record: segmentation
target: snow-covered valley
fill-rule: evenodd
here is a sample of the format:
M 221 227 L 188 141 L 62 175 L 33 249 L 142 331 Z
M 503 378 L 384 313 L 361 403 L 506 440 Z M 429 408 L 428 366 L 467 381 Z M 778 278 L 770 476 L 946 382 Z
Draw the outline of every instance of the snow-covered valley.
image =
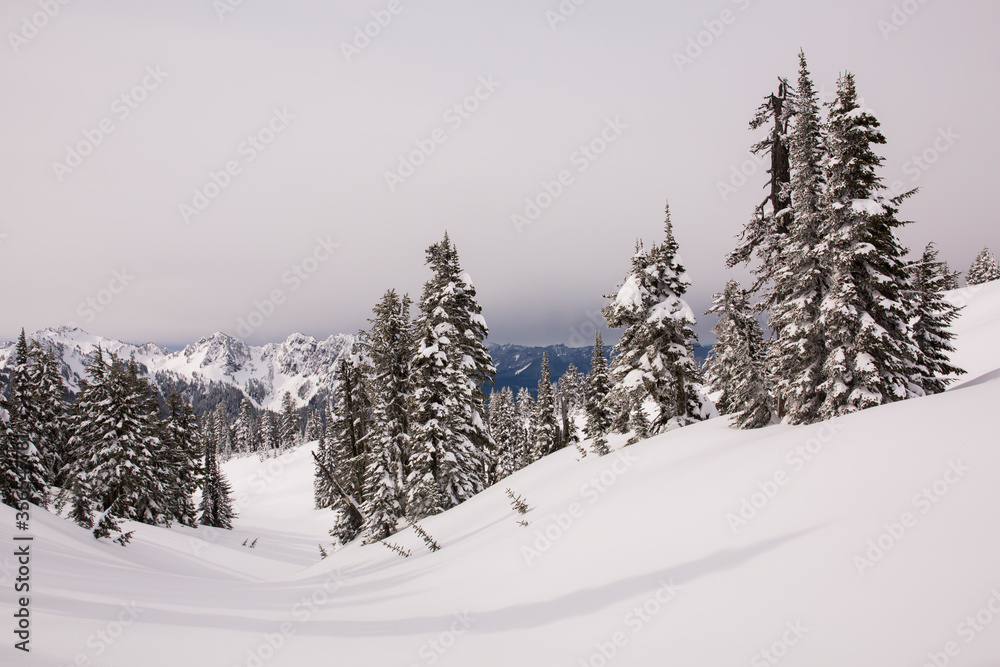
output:
M 31 652 L 26 662 L 6 646 L 3 664 L 156 666 L 199 665 L 567 665 L 781 665 L 810 667 L 936 665 L 987 667 L 1000 664 L 1000 462 L 995 413 L 1000 397 L 1000 282 L 955 294 L 968 305 L 957 325 L 956 359 L 969 373 L 945 394 L 870 409 L 829 423 L 738 432 L 719 418 L 654 437 L 623 449 L 624 436 L 610 442 L 618 450 L 603 459 L 568 448 L 542 459 L 454 509 L 420 523 L 443 548 L 432 553 L 410 527 L 389 539 L 413 554 L 405 559 L 379 544 L 330 547 L 331 511 L 312 509 L 312 443 L 276 459 L 242 458 L 226 464 L 239 514 L 233 531 L 128 524 L 136 533 L 128 548 L 94 539 L 89 531 L 35 508 L 30 523 Z M 8 547 L 0 565 L 5 588 L 17 577 L 15 510 L 0 506 L 0 537 Z M 532 509 L 523 517 L 512 511 L 505 488 L 523 496 Z M 318 544 L 333 552 L 321 560 Z

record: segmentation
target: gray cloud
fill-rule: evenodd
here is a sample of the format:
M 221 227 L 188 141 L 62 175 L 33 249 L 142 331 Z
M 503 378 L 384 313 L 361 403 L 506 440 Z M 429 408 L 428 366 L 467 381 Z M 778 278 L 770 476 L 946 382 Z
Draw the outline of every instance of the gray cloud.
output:
M 916 249 L 933 239 L 955 268 L 965 269 L 984 243 L 1000 249 L 992 208 L 998 68 L 993 28 L 1000 16 L 995 2 L 925 3 L 911 16 L 887 2 L 803 3 L 751 0 L 713 4 L 589 1 L 558 22 L 558 1 L 481 3 L 401 1 L 388 21 L 389 2 L 341 3 L 340 8 L 309 0 L 247 0 L 220 19 L 210 0 L 179 0 L 171 3 L 71 2 L 43 22 L 39 3 L 20 0 L 0 7 L 7 44 L 0 66 L 7 101 L 0 109 L 5 151 L 0 166 L 0 259 L 5 282 L 0 335 L 72 322 L 97 334 L 139 341 L 184 343 L 216 330 L 236 333 L 240 320 L 261 312 L 250 341 L 279 340 L 295 330 L 322 336 L 361 328 L 379 295 L 390 286 L 417 296 L 426 278 L 422 250 L 448 229 L 477 285 L 494 341 L 569 344 L 619 283 L 637 238 L 659 238 L 664 200 L 669 198 L 683 258 L 693 279 L 691 306 L 701 313 L 729 275 L 722 260 L 761 194 L 763 171 L 744 164 L 754 137 L 746 128 L 752 112 L 780 74 L 794 77 L 796 52 L 805 47 L 817 84 L 829 91 L 842 69 L 857 73 L 860 92 L 882 120 L 887 137 L 885 178 L 923 191 L 906 203 L 904 241 Z M 580 154 L 615 117 L 627 126 L 599 156 Z M 386 25 L 347 58 L 342 47 L 378 18 Z M 518 230 L 511 217 L 548 200 L 534 221 Z M 414 169 L 392 191 L 385 172 L 400 172 L 400 157 Z M 321 237 L 339 245 L 324 262 L 313 257 Z M 723 198 L 718 183 L 739 183 L 740 166 L 753 175 Z M 275 109 L 293 116 L 277 131 Z M 487 97 L 481 76 L 500 84 Z

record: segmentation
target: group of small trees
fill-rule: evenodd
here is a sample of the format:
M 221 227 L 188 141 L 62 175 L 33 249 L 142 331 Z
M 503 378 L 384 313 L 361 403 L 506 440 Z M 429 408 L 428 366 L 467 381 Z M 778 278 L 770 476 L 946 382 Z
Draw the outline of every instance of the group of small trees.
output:
M 889 198 L 877 169 L 883 163 L 873 147 L 886 143 L 874 114 L 860 105 L 852 73 L 840 77 L 835 98 L 823 113 L 803 54 L 796 87 L 782 79 L 777 93 L 768 96 L 751 123 L 752 130 L 771 124 L 768 136 L 751 149 L 770 158 L 770 192 L 745 228 L 738 248 L 728 256 L 729 267 L 757 260 L 755 285 L 747 291 L 730 281 L 708 311 L 717 315 L 715 350 L 705 369 L 707 382 L 716 393 L 718 408 L 739 428 L 757 428 L 780 418 L 792 423 L 809 423 L 878 405 L 941 391 L 961 370 L 947 363 L 952 335 L 948 328 L 957 310 L 940 296 L 955 280 L 930 244 L 919 260 L 909 262 L 895 232 L 904 223 L 897 217 L 898 207 L 913 191 Z M 772 337 L 765 343 L 758 318 L 765 312 Z
M 484 342 L 488 332 L 470 277 L 460 266 L 457 250 L 448 236 L 426 249 L 426 261 L 434 275 L 424 286 L 417 319 L 410 321 L 411 300 L 389 289 L 374 309 L 370 330 L 360 332 L 357 348 L 340 360 L 331 416 L 318 453 L 315 492 L 317 506 L 341 510 L 332 534 L 345 543 L 363 533 L 368 541 L 379 540 L 395 532 L 401 518 L 412 521 L 444 511 L 476 495 L 490 483 L 498 460 L 504 457 L 488 430 L 482 386 L 491 382 L 496 372 Z
M 210 423 L 209 432 L 213 434 L 217 451 L 221 453 L 224 459 L 255 454 L 262 458 L 278 455 L 282 451 L 292 448 L 306 441 L 319 440 L 325 427 L 325 418 L 319 410 L 308 411 L 308 418 L 303 429 L 302 412 L 289 391 L 283 394 L 280 414 L 269 409 L 259 410 L 246 396 L 241 401 L 238 415 L 232 425 L 228 423 L 224 409 L 220 404 L 209 416 Z
M 542 352 L 541 375 L 535 397 L 526 387 L 521 389 L 516 398 L 512 389 L 506 387 L 491 393 L 489 401 L 488 427 L 497 445 L 497 455 L 490 477 L 490 483 L 495 483 L 538 459 L 579 441 L 575 417 L 585 409 L 586 377 L 571 363 L 558 381 L 553 382 L 547 353 Z
M 203 480 L 202 445 L 197 421 L 191 409 L 176 393 L 169 393 L 161 410 L 159 393 L 140 373 L 135 361 L 125 361 L 98 349 L 89 361 L 77 396 L 70 402 L 55 353 L 36 342 L 29 345 L 23 330 L 15 347 L 6 397 L 0 395 L 0 491 L 4 503 L 14 505 L 24 500 L 46 508 L 54 500 L 58 507 L 70 502 L 70 515 L 79 525 L 93 529 L 95 537 L 108 537 L 120 530 L 119 521 L 126 519 L 154 525 L 167 525 L 175 521 L 193 527 L 199 518 L 191 498 Z M 227 499 L 221 499 L 212 516 L 224 516 L 227 512 Z M 119 542 L 127 543 L 128 533 L 119 535 Z M 216 481 L 225 489 L 224 478 Z
M 995 257 L 989 248 L 984 248 L 977 256 L 971 266 L 966 276 L 967 284 L 973 286 L 996 280 L 1000 280 L 1000 268 Z

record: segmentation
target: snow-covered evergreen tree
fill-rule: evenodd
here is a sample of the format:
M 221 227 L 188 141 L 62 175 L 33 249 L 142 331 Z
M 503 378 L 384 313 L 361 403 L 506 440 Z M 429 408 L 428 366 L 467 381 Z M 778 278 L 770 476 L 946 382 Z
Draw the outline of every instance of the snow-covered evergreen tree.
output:
M 253 405 L 245 396 L 241 402 L 239 414 L 233 428 L 233 439 L 236 450 L 242 455 L 247 455 L 257 451 L 259 437 L 257 419 Z
M 536 402 L 530 391 L 526 387 L 521 387 L 516 395 L 515 409 L 517 422 L 524 445 L 520 450 L 519 459 L 517 465 L 518 470 L 532 463 L 531 450 L 532 444 L 535 440 L 535 417 L 536 413 L 535 406 Z
M 258 439 L 257 444 L 258 446 L 257 450 L 258 456 L 262 459 L 276 455 L 280 447 L 280 436 L 279 419 L 273 411 L 265 409 L 261 415 Z
M 337 478 L 344 491 L 360 506 L 364 501 L 365 474 L 368 463 L 371 427 L 371 403 L 365 387 L 361 361 L 355 350 L 340 358 L 337 370 L 337 381 L 334 391 L 334 407 L 327 440 L 329 461 L 321 461 Z M 340 510 L 337 522 L 330 532 L 343 543 L 353 540 L 363 528 L 355 514 L 347 511 L 343 497 L 332 488 L 328 506 Z
M 718 320 L 712 328 L 715 338 L 711 355 L 706 362 L 703 372 L 706 383 L 711 390 L 719 394 L 715 402 L 720 414 L 729 415 L 731 424 L 742 429 L 760 428 L 770 423 L 772 415 L 767 387 L 765 360 L 765 346 L 761 327 L 749 305 L 747 292 L 735 281 L 728 281 L 723 292 L 715 296 L 711 307 L 706 314 L 717 314 Z
M 233 440 L 232 431 L 229 425 L 224 405 L 220 403 L 215 409 L 213 415 L 213 428 L 210 436 L 213 440 L 215 455 L 220 459 L 224 461 L 229 460 L 233 455 Z
M 489 435 L 485 421 L 485 398 L 480 387 L 493 380 L 495 369 L 484 343 L 488 331 L 470 278 L 461 268 L 456 250 L 446 233 L 444 240 L 429 247 L 425 256 L 434 276 L 425 284 L 420 303 L 420 314 L 416 322 L 416 351 L 413 359 L 414 405 L 411 417 L 412 451 L 407 486 L 407 513 L 413 520 L 453 507 L 482 491 L 491 453 L 495 446 Z
M 6 396 L 0 390 L 0 502 L 12 507 L 17 507 L 19 503 L 20 466 L 15 445 L 19 436 L 11 434 L 17 423 L 11 423 L 11 415 Z
M 651 436 L 651 427 L 642 396 L 639 392 L 634 392 L 630 394 L 631 404 L 629 412 L 628 429 L 633 435 L 626 444 L 632 445 Z
M 197 513 L 193 503 L 192 496 L 201 485 L 202 469 L 201 465 L 202 453 L 202 445 L 198 430 L 198 423 L 190 404 L 186 403 L 177 392 L 171 391 L 166 398 L 166 416 L 163 426 L 163 449 L 166 455 L 160 471 L 167 487 L 169 517 L 187 526 L 195 527 L 197 522 Z
M 53 350 L 34 342 L 29 345 L 28 354 L 29 360 L 27 376 L 23 379 L 30 399 L 29 419 L 26 424 L 30 440 L 35 443 L 44 465 L 46 480 L 50 485 L 60 486 L 63 480 L 61 473 L 65 462 L 68 434 L 69 407 L 66 401 L 66 387 L 60 372 L 58 360 Z
M 370 438 L 370 452 L 365 473 L 362 513 L 365 517 L 364 531 L 367 539 L 372 541 L 382 539 L 395 532 L 398 523 L 405 513 L 405 490 L 404 461 L 410 450 L 408 402 L 412 392 L 410 384 L 410 365 L 413 354 L 413 342 L 409 314 L 411 302 L 407 294 L 400 298 L 394 290 L 388 290 L 374 309 L 370 331 L 361 336 L 361 347 L 369 362 L 371 371 L 372 431 Z
M 534 438 L 531 449 L 531 460 L 535 461 L 556 450 L 559 438 L 559 426 L 556 413 L 555 395 L 551 379 L 551 373 L 547 353 L 543 352 L 541 367 L 541 377 L 538 384 L 534 423 Z
M 41 383 L 32 383 L 32 374 L 29 362 L 29 350 L 24 330 L 22 328 L 14 352 L 14 364 L 10 374 L 8 403 L 7 442 L 12 449 L 14 458 L 17 464 L 19 483 L 18 489 L 19 499 L 44 507 L 48 504 L 48 487 L 51 476 L 45 464 L 47 457 L 44 446 L 59 447 L 59 443 L 47 443 L 46 438 L 49 432 L 42 406 L 49 401 L 39 393 L 43 390 Z
M 137 364 L 134 359 L 116 364 L 114 357 L 111 369 L 112 409 L 104 447 L 99 449 L 95 458 L 97 462 L 95 480 L 107 479 L 106 485 L 117 498 L 119 516 L 152 525 L 170 525 L 173 501 L 169 488 L 170 482 L 163 477 L 163 470 L 168 469 L 171 457 L 165 450 L 162 435 L 163 429 L 157 391 L 148 380 L 140 376 Z M 111 439 L 120 438 L 118 443 L 108 442 L 107 433 L 114 433 Z M 106 505 L 106 514 L 112 512 L 111 505 Z
M 587 378 L 586 393 L 586 421 L 585 434 L 594 441 L 592 445 L 594 453 L 602 456 L 609 453 L 606 436 L 611 426 L 612 419 L 608 402 L 608 398 L 611 391 L 611 382 L 601 334 L 598 330 L 595 337 L 590 373 Z
M 770 127 L 769 135 L 750 148 L 753 154 L 764 157 L 769 163 L 768 173 L 770 178 L 767 197 L 756 209 L 741 234 L 739 246 L 727 257 L 727 267 L 750 263 L 755 254 L 759 262 L 753 270 L 757 278 L 750 292 L 763 294 L 762 307 L 767 308 L 783 297 L 775 292 L 775 275 L 785 261 L 782 253 L 790 228 L 792 216 L 790 193 L 791 170 L 789 152 L 789 123 L 794 111 L 794 94 L 787 80 L 780 78 L 777 92 L 767 95 L 750 123 L 750 129 L 755 130 L 766 126 Z
M 695 316 L 683 297 L 691 283 L 679 259 L 668 207 L 666 212 L 665 240 L 644 251 L 640 242 L 632 261 L 632 266 L 617 294 L 610 297 L 613 301 L 602 310 L 610 327 L 625 329 L 617 346 L 611 372 L 618 389 L 630 393 L 638 392 L 641 399 L 648 396 L 656 405 L 658 413 L 652 424 L 653 431 L 665 430 L 671 423 L 681 426 L 703 418 L 703 406 L 696 385 L 699 374 L 693 351 Z
M 826 184 L 818 254 L 828 284 L 820 308 L 820 328 L 826 348 L 819 391 L 824 399 L 818 418 L 828 418 L 922 394 L 914 364 L 919 353 L 909 332 L 910 313 L 906 299 L 909 278 L 904 256 L 906 252 L 895 237 L 895 229 L 903 225 L 896 217 L 895 201 L 888 201 L 881 193 L 886 189 L 876 171 L 883 163 L 872 146 L 886 143 L 874 114 L 859 106 L 854 78 L 849 72 L 839 79 L 836 99 L 830 106 L 826 135 L 827 157 L 824 166 Z
M 567 400 L 567 404 L 571 412 L 585 409 L 586 403 L 586 378 L 584 374 L 580 372 L 574 364 L 570 363 L 565 373 L 559 378 L 558 383 L 559 388 Z
M 286 391 L 282 398 L 282 408 L 280 421 L 281 443 L 282 448 L 292 448 L 299 444 L 301 440 L 301 432 L 300 413 L 296 403 L 290 392 Z
M 490 426 L 491 434 L 497 444 L 497 457 L 493 482 L 499 481 L 519 470 L 524 465 L 527 458 L 525 434 L 523 426 L 520 422 L 512 388 L 505 387 L 500 390 L 491 392 L 489 406 Z
M 93 528 L 93 511 L 95 506 L 89 469 L 92 452 L 100 441 L 101 432 L 97 425 L 100 414 L 111 402 L 110 381 L 110 369 L 104 358 L 103 350 L 99 347 L 85 364 L 86 378 L 80 382 L 80 387 L 70 413 L 70 436 L 67 448 L 68 456 L 64 466 L 65 486 L 72 496 L 70 516 L 79 526 Z
M 775 381 L 779 417 L 786 416 L 791 423 L 808 423 L 819 419 L 824 396 L 819 388 L 823 380 L 823 365 L 826 359 L 825 343 L 820 324 L 821 306 L 827 287 L 820 255 L 820 235 L 824 220 L 823 194 L 824 190 L 823 170 L 824 148 L 819 103 L 804 54 L 800 52 L 798 83 L 792 107 L 794 115 L 789 136 L 791 177 L 789 185 L 792 213 L 781 254 L 781 263 L 772 274 L 773 292 L 776 297 L 769 324 L 775 333 L 775 341 L 768 349 L 768 364 Z
M 201 501 L 199 505 L 199 523 L 206 526 L 230 530 L 233 521 L 237 516 L 232 505 L 230 484 L 224 472 L 219 465 L 215 444 L 214 434 L 205 430 L 201 435 L 201 443 L 204 447 L 204 477 Z
M 911 265 L 913 315 L 912 332 L 913 338 L 919 350 L 918 365 L 920 372 L 920 383 L 925 393 L 934 394 L 942 392 L 958 376 L 966 372 L 951 363 L 951 353 L 955 351 L 951 343 L 955 336 L 950 325 L 958 316 L 960 309 L 944 298 L 944 291 L 951 287 L 955 278 L 943 261 L 938 260 L 938 253 L 932 242 L 925 247 L 921 259 Z
M 318 442 L 322 437 L 323 432 L 322 411 L 315 409 L 310 409 L 308 415 L 306 422 L 305 439 L 308 442 Z
M 967 274 L 967 284 L 972 286 L 1000 279 L 1000 268 L 995 257 L 988 247 L 982 250 L 977 256 L 970 267 Z
M 99 349 L 87 366 L 88 382 L 82 386 L 77 401 L 71 445 L 73 459 L 68 476 L 76 496 L 72 515 L 82 526 L 95 525 L 94 537 L 105 537 L 118 530 L 118 519 L 131 519 L 150 524 L 168 523 L 171 514 L 161 466 L 163 458 L 158 409 L 153 391 L 147 381 L 139 377 L 135 362 L 125 364 L 111 354 L 111 364 L 106 364 Z

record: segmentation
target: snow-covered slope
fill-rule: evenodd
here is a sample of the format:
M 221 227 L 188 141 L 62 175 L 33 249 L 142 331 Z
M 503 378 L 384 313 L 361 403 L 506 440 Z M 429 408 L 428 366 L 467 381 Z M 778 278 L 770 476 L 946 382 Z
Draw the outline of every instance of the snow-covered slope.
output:
M 31 658 L 15 653 L 9 640 L 0 651 L 1 664 L 202 665 L 236 666 L 581 665 L 880 667 L 943 665 L 994 667 L 1000 663 L 1000 458 L 995 415 L 1000 395 L 1000 283 L 987 285 L 971 296 L 958 328 L 958 358 L 971 370 L 964 383 L 941 395 L 880 407 L 826 424 L 738 432 L 717 419 L 646 440 L 600 459 L 563 449 L 448 512 L 421 522 L 443 548 L 432 554 L 410 528 L 390 539 L 413 553 L 404 559 L 380 545 L 351 544 L 320 561 L 317 543 L 328 545 L 332 513 L 312 509 L 309 445 L 276 460 L 242 459 L 226 465 L 242 513 L 234 531 L 139 526 L 129 548 L 95 541 L 85 530 L 37 509 L 31 515 Z M 522 495 L 533 509 L 523 517 L 513 512 L 503 490 L 508 487 Z M 1 507 L 0 542 L 13 545 L 14 512 Z M 0 571 L 8 591 L 15 573 L 14 558 L 7 556 Z
M 180 379 L 187 384 L 203 388 L 215 383 L 236 387 L 261 407 L 279 409 L 281 400 L 286 391 L 290 392 L 300 405 L 306 403 L 320 392 L 332 390 L 337 360 L 350 348 L 354 338 L 346 335 L 336 335 L 322 341 L 300 334 L 294 334 L 282 343 L 271 343 L 257 347 L 222 333 L 217 333 L 174 353 L 152 344 L 140 346 L 95 336 L 76 328 L 62 327 L 37 332 L 27 337 L 53 347 L 63 362 L 63 373 L 71 390 L 76 391 L 84 374 L 85 359 L 99 346 L 124 358 L 135 358 L 159 384 Z M 10 342 L 0 345 L 0 369 L 5 367 L 14 345 Z

